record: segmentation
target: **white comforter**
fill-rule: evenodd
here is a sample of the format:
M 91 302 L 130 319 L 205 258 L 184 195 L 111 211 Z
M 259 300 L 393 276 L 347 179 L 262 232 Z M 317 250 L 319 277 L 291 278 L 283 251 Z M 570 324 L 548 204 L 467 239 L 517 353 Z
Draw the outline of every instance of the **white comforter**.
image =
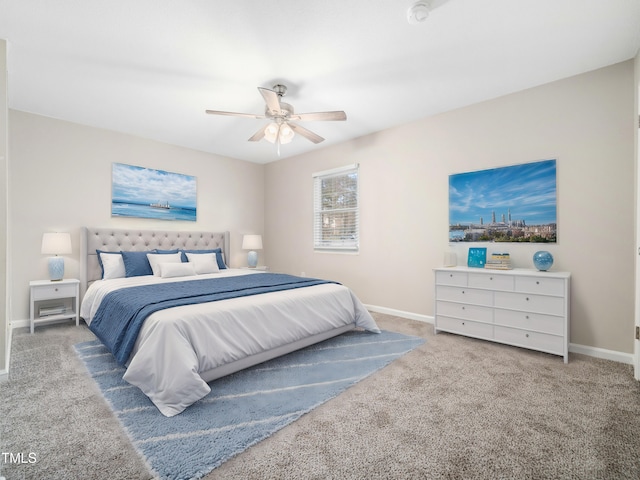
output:
M 344 325 L 353 324 L 373 332 L 380 332 L 374 320 L 362 304 L 348 288 L 338 284 L 324 284 L 315 286 L 200 304 L 176 307 L 153 313 L 145 321 L 128 362 L 124 379 L 142 390 L 165 416 L 174 416 L 210 392 L 210 388 L 200 375 L 218 367 L 263 352 L 271 350 Z M 89 326 L 105 294 L 120 288 L 162 282 L 181 281 L 210 277 L 256 274 L 261 272 L 238 269 L 227 269 L 215 274 L 166 279 L 152 276 L 126 278 L 94 282 L 88 289 L 83 299 L 80 313 Z

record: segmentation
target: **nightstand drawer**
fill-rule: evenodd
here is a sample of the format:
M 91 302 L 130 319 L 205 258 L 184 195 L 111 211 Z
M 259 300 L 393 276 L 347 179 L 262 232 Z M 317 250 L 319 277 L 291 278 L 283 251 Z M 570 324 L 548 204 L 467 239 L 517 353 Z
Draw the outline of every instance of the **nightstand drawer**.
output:
M 61 285 L 57 285 L 53 284 L 51 285 L 47 285 L 39 286 L 33 289 L 33 300 L 52 299 L 58 298 L 62 298 L 75 297 L 76 293 L 76 285 L 71 284 Z

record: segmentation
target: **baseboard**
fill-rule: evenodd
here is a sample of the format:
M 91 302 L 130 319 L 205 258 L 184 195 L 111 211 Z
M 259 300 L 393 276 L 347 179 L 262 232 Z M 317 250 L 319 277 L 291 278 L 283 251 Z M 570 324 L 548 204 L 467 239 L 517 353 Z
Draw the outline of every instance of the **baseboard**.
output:
M 621 363 L 633 365 L 635 358 L 633 354 L 603 349 L 601 348 L 569 343 L 569 352 L 587 355 L 592 357 L 614 361 Z M 424 322 L 434 324 L 434 317 L 426 315 L 409 312 L 373 305 L 365 305 L 365 308 L 371 311 L 400 317 Z
M 30 327 L 30 321 L 31 320 L 28 319 L 24 320 L 14 320 L 10 322 L 10 330 L 14 329 L 15 328 Z
M 403 311 L 380 306 L 370 305 L 364 305 L 367 310 L 371 311 L 390 315 L 424 322 L 432 324 L 434 323 L 434 317 L 426 315 Z
M 0 383 L 8 380 L 9 376 L 10 360 L 11 356 L 12 334 L 12 328 L 8 328 L 7 331 L 8 338 L 6 344 L 6 350 L 5 365 L 6 369 L 0 370 Z
M 607 360 L 615 361 L 621 363 L 633 365 L 634 363 L 634 356 L 633 354 L 609 350 L 600 348 L 569 343 L 569 352 L 574 353 L 582 354 Z

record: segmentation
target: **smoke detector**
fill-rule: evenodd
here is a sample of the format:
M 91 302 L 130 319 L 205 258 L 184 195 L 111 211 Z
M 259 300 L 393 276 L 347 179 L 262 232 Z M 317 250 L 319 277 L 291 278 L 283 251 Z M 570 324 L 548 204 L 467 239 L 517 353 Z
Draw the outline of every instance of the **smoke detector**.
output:
M 424 1 L 418 1 L 409 8 L 407 12 L 407 19 L 409 24 L 415 25 L 421 23 L 425 21 L 429 15 L 430 10 L 428 2 Z

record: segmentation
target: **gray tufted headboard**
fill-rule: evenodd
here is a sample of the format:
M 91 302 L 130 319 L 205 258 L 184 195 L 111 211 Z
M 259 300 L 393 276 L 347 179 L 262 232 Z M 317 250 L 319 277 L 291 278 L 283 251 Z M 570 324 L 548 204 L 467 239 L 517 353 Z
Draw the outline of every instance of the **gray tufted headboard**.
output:
M 230 237 L 229 232 L 204 232 L 119 229 L 84 227 L 81 231 L 81 256 L 80 279 L 81 297 L 92 282 L 101 278 L 101 269 L 99 265 L 96 250 L 111 251 L 143 251 L 157 248 L 165 250 L 174 249 L 206 249 L 221 248 L 226 262 L 229 257 L 229 251 Z

